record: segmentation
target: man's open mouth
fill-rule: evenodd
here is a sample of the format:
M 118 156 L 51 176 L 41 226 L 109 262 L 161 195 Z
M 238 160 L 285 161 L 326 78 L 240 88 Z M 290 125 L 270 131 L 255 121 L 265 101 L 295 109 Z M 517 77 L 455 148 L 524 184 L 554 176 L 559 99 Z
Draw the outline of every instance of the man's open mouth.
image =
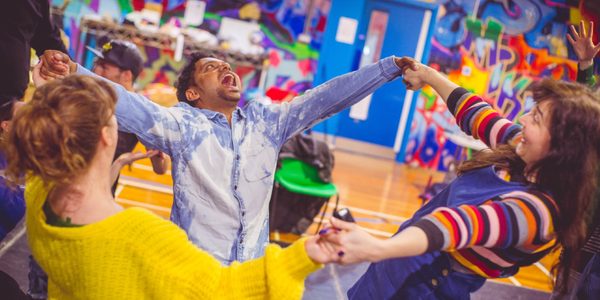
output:
M 221 81 L 221 84 L 227 87 L 237 87 L 237 82 L 235 78 L 232 74 L 227 74 L 225 75 L 224 75 Z

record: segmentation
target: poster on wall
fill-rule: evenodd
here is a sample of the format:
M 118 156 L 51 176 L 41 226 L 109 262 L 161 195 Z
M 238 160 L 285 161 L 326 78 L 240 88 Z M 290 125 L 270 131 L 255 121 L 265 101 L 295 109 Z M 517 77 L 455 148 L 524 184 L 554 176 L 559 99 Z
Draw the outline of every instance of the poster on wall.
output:
M 184 19 L 183 23 L 187 26 L 200 26 L 203 22 L 206 5 L 206 2 L 197 0 L 189 0 L 186 2 L 186 6 L 184 15 Z
M 359 22 L 355 19 L 344 17 L 340 17 L 335 38 L 337 42 L 343 43 L 351 45 L 353 44 L 355 39 L 358 23 Z

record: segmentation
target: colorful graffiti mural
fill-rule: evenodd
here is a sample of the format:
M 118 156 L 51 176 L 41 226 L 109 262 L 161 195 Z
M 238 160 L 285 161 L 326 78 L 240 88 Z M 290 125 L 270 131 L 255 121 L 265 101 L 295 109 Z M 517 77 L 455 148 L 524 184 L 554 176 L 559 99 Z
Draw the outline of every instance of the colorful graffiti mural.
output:
M 262 44 L 267 50 L 272 61 L 265 90 L 275 89 L 294 94 L 299 94 L 311 87 L 316 64 L 331 0 L 208 0 L 203 24 L 198 27 L 217 35 L 222 18 L 226 17 L 247 20 L 258 23 L 264 36 Z M 79 24 L 81 16 L 91 14 L 109 17 L 121 22 L 126 14 L 135 11 L 141 10 L 147 2 L 161 3 L 163 8 L 163 22 L 167 22 L 170 18 L 182 18 L 185 7 L 185 0 L 72 0 L 64 11 L 64 31 L 72 40 L 71 45 L 94 45 L 93 40 L 79 41 L 81 36 Z M 140 88 L 152 83 L 174 84 L 178 70 L 183 66 L 183 62 L 176 62 L 173 58 L 173 51 L 153 48 L 145 46 L 141 49 L 147 60 L 146 67 L 139 80 Z M 259 79 L 255 72 L 249 67 L 237 67 L 236 70 L 251 93 L 256 93 Z M 73 57 L 78 57 L 77 52 L 82 50 L 81 46 L 69 49 Z M 52 5 L 61 6 L 65 0 L 52 0 Z M 83 62 L 91 66 L 91 61 Z
M 445 73 L 455 82 L 472 91 L 481 95 L 491 104 L 503 112 L 508 119 L 515 120 L 530 109 L 532 103 L 526 88 L 538 78 L 549 77 L 565 80 L 575 80 L 577 70 L 576 58 L 566 40 L 569 24 L 578 24 L 580 20 L 590 20 L 597 22 L 600 15 L 600 2 L 588 0 L 450 0 L 443 3 L 428 64 Z M 424 89 L 419 96 L 406 151 L 406 161 L 412 165 L 445 170 L 454 159 L 462 159 L 460 149 L 446 138 L 444 131 L 455 132 L 459 130 L 444 103 L 431 89 Z

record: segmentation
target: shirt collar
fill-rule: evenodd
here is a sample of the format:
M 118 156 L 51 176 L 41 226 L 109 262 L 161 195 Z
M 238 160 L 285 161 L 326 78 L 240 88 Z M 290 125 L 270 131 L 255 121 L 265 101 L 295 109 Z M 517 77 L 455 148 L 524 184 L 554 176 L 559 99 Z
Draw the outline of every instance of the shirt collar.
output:
M 184 107 L 197 111 L 203 114 L 208 118 L 212 120 L 216 118 L 221 113 L 207 109 L 202 109 L 193 107 L 186 103 L 180 102 L 176 105 L 182 107 Z M 233 113 L 233 114 L 237 114 L 239 120 L 240 119 L 241 120 L 246 118 L 246 114 L 243 109 L 242 109 L 238 106 Z

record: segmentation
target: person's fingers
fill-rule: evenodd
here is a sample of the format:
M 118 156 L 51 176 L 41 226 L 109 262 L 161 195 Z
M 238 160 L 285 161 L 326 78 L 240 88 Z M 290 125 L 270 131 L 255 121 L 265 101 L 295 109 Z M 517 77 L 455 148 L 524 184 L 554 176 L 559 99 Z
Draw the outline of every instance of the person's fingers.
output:
M 415 61 L 415 63 L 411 65 L 411 69 L 415 71 L 418 71 L 421 67 L 420 68 L 420 63 L 416 63 Z
M 68 57 L 66 54 L 59 52 L 55 52 L 52 57 L 56 60 L 66 64 L 68 64 L 70 59 Z
M 415 71 L 417 71 L 419 68 L 420 63 L 416 60 L 414 59 L 410 59 L 410 60 L 406 65 L 406 69 L 411 69 Z
M 589 35 L 590 39 L 592 39 L 594 35 L 593 36 L 594 32 L 594 22 L 592 21 L 590 21 L 590 26 L 589 33 L 588 37 Z
M 321 235 L 320 238 L 332 244 L 340 246 L 342 245 L 342 240 L 341 236 L 343 236 L 338 232 L 334 232 L 336 233 L 330 233 L 325 235 Z
M 147 150 L 146 155 L 146 157 L 153 157 L 158 155 L 163 152 L 158 151 L 160 150 L 153 149 L 149 149 L 151 150 Z
M 48 70 L 47 72 L 47 67 L 45 66 L 44 61 L 41 61 L 39 73 L 42 78 L 47 79 L 52 79 L 48 74 L 47 76 Z
M 412 90 L 413 88 L 412 84 L 408 81 L 404 79 L 403 82 L 405 85 L 407 89 Z
M 340 246 L 329 242 L 325 239 L 321 237 L 317 242 L 321 249 L 323 249 L 325 254 L 329 257 L 329 261 L 335 262 L 339 262 L 342 257 L 343 257 L 344 253 L 343 247 Z
M 61 79 L 65 77 L 63 75 L 52 72 L 48 67 L 47 64 L 43 64 L 40 70 L 40 73 L 41 77 L 47 80 L 56 79 Z
M 44 84 L 45 82 L 45 80 L 41 77 L 40 72 L 43 62 L 41 61 L 33 67 L 32 72 L 32 78 L 35 86 L 38 87 Z
M 339 263 L 341 263 L 343 258 L 344 258 L 345 252 L 343 248 L 342 247 L 338 247 L 336 250 L 338 251 L 335 253 L 334 252 L 335 257 L 335 261 Z
M 587 37 L 586 32 L 586 30 L 585 25 L 583 20 L 581 20 L 579 26 L 580 31 L 579 29 L 580 36 L 584 38 Z
M 338 229 L 344 230 L 349 231 L 347 230 L 352 230 L 356 228 L 356 224 L 350 222 L 346 222 L 341 220 L 334 217 L 333 216 L 330 220 L 332 226 Z
M 68 75 L 69 68 L 68 65 L 65 64 L 61 62 L 62 63 L 52 64 L 49 66 L 51 70 L 55 73 L 57 73 L 63 75 Z
M 575 26 L 573 25 L 570 26 L 571 34 L 573 35 L 574 39 L 578 39 L 580 37 L 579 34 L 575 28 Z
M 52 72 L 60 74 L 64 76 L 69 74 L 69 66 L 70 58 L 65 54 L 59 51 L 55 50 L 46 50 L 40 59 L 44 61 L 48 67 Z
M 61 70 L 55 71 L 53 69 L 52 63 L 48 56 L 49 55 L 43 55 L 40 57 L 40 61 L 44 63 L 43 70 L 44 68 L 43 74 L 45 74 L 48 72 L 61 74 L 63 73 Z
M 420 67 L 419 66 L 418 64 L 410 64 L 412 65 L 407 65 L 402 69 L 402 73 L 404 77 L 409 71 L 411 72 L 415 72 L 418 71 Z
M 418 66 L 416 69 L 411 69 L 413 68 L 406 69 L 405 73 L 404 74 L 405 79 L 408 76 L 415 75 L 418 70 Z
M 41 67 L 42 67 L 43 63 L 44 62 L 40 61 L 33 67 L 32 72 L 35 76 L 36 74 L 39 75 Z
M 600 41 L 598 44 L 594 46 L 594 52 L 597 54 L 600 50 Z
M 575 42 L 574 40 L 570 34 L 567 34 L 567 39 L 572 46 L 575 46 Z
M 325 240 L 321 239 L 320 238 L 317 242 L 318 245 L 323 249 L 324 249 L 326 254 L 330 255 L 336 253 L 337 253 L 337 251 L 333 244 L 330 243 Z
M 68 76 L 68 68 L 67 66 L 66 70 L 64 66 L 59 67 L 55 67 L 46 59 L 42 59 L 43 65 L 41 70 L 41 74 L 52 78 L 64 78 L 67 74 Z
M 403 69 L 407 67 L 411 67 L 417 64 L 417 61 L 412 58 L 408 57 L 402 57 L 396 60 L 397 64 L 401 69 Z

